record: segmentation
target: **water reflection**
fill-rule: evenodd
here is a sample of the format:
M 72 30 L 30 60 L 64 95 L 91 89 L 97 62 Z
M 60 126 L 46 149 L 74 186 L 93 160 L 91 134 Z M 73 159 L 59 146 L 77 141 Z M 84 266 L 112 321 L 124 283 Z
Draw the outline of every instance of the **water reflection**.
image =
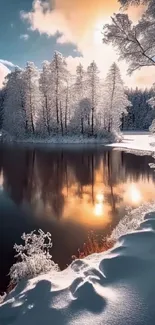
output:
M 22 205 L 26 204 L 30 206 L 36 218 L 44 218 L 53 221 L 53 219 L 63 222 L 69 220 L 75 223 L 81 223 L 86 226 L 98 226 L 111 224 L 112 220 L 121 214 L 122 207 L 128 205 L 136 207 L 144 201 L 148 201 L 154 198 L 154 172 L 149 168 L 148 164 L 152 158 L 148 157 L 140 157 L 115 151 L 107 151 L 95 149 L 75 151 L 65 150 L 33 150 L 14 148 L 7 149 L 3 148 L 1 151 L 1 158 L 0 187 L 3 187 L 15 203 Z
M 153 170 L 149 168 L 148 164 L 155 161 L 150 157 L 140 157 L 118 151 L 107 151 L 103 147 L 86 149 L 82 148 L 78 150 L 68 149 L 59 149 L 41 148 L 33 149 L 14 147 L 0 147 L 0 226 L 0 261 L 3 260 L 4 268 L 0 270 L 0 279 L 4 277 L 8 272 L 13 260 L 13 252 L 12 247 L 14 242 L 19 242 L 21 234 L 36 229 L 41 228 L 45 231 L 50 231 L 52 235 L 54 246 L 52 251 L 54 260 L 63 268 L 71 260 L 71 256 L 76 254 L 78 248 L 82 248 L 84 243 L 87 239 L 88 231 L 93 230 L 99 235 L 110 235 L 111 232 L 125 213 L 126 206 L 137 207 L 142 203 L 155 199 L 155 175 Z

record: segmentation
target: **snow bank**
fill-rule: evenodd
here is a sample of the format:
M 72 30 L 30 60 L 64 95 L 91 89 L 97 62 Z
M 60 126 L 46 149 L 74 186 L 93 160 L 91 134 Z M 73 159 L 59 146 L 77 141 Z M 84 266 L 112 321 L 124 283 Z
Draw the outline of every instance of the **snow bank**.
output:
M 154 325 L 155 323 L 155 212 L 146 215 L 144 220 L 138 230 L 120 237 L 115 247 L 111 250 L 105 253 L 95 254 L 84 259 L 74 261 L 65 271 L 56 273 L 51 273 L 36 278 L 27 282 L 21 282 L 14 291 L 8 295 L 3 304 L 0 305 L 0 325 L 52 325 L 95 325 Z
M 109 239 L 110 241 L 114 242 L 119 239 L 119 237 L 133 231 L 137 229 L 143 221 L 146 214 L 147 213 L 149 213 L 155 211 L 155 202 L 148 202 L 143 204 L 137 208 L 133 209 L 129 209 L 127 214 L 122 218 L 114 230 L 113 230 L 111 235 Z
M 17 143 L 44 144 L 107 144 L 117 140 L 117 136 L 114 135 L 109 133 L 105 133 L 105 136 L 99 137 L 101 136 L 93 137 L 89 137 L 80 135 L 76 136 L 55 136 L 47 138 L 28 138 L 17 140 L 16 141 Z
M 108 145 L 116 148 L 120 148 L 122 150 L 129 151 L 127 152 L 135 153 L 137 150 L 141 152 L 141 154 L 145 155 L 146 154 L 152 154 L 152 152 L 155 152 L 155 136 L 147 132 L 131 132 L 127 133 L 124 133 L 124 137 L 121 143 L 115 143 Z

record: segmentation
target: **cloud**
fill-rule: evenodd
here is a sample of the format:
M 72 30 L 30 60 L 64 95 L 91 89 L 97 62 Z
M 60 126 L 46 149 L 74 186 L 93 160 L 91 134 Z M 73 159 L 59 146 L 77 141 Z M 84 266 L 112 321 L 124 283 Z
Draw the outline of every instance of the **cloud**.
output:
M 6 60 L 0 59 L 0 63 L 4 65 L 9 67 L 14 68 L 16 67 L 20 69 L 20 67 L 19 66 L 14 64 L 11 62 Z
M 27 34 L 22 34 L 20 35 L 20 39 L 21 39 L 25 41 L 27 41 L 29 39 L 29 35 Z
M 22 19 L 27 21 L 30 25 L 31 30 L 37 30 L 41 34 L 45 33 L 49 36 L 57 36 L 57 43 L 62 44 L 71 43 L 76 45 L 77 51 L 82 54 L 81 61 L 86 67 L 92 60 L 96 61 L 102 73 L 103 77 L 105 76 L 110 66 L 114 61 L 118 61 L 118 57 L 114 49 L 110 46 L 104 45 L 102 42 L 102 31 L 103 25 L 109 21 L 110 17 L 113 13 L 118 11 L 120 6 L 117 0 L 110 0 L 108 3 L 107 0 L 65 0 L 50 0 L 44 1 L 38 0 L 34 0 L 32 10 L 26 13 L 22 11 L 20 14 Z M 131 83 L 135 84 L 140 81 L 140 85 L 142 85 L 141 80 L 137 79 L 136 74 L 131 77 L 126 76 L 127 66 L 124 62 L 119 63 L 125 82 L 128 86 Z M 135 21 L 137 21 L 141 15 L 145 7 L 139 7 L 129 8 L 129 16 Z M 79 57 L 74 58 L 70 56 L 67 59 L 70 69 L 75 70 L 75 63 L 79 61 Z
M 1 63 L 0 64 L 0 88 L 2 88 L 4 80 L 8 73 L 10 73 L 10 71 L 6 66 Z
M 88 0 L 83 1 L 83 0 L 65 0 L 55 0 L 53 8 L 53 1 L 49 0 L 49 2 L 43 2 L 39 0 L 34 0 L 32 11 L 27 13 L 22 11 L 21 14 L 21 18 L 28 21 L 31 25 L 31 30 L 37 30 L 41 33 L 45 33 L 49 35 L 55 35 L 59 32 L 62 33 L 63 37 L 65 43 L 68 42 L 78 43 L 87 39 L 94 29 L 95 24 L 100 20 L 104 21 L 104 18 L 110 15 L 114 11 L 118 10 L 119 6 L 117 0 L 111 0 L 108 5 L 106 0 L 91 0 L 91 2 Z

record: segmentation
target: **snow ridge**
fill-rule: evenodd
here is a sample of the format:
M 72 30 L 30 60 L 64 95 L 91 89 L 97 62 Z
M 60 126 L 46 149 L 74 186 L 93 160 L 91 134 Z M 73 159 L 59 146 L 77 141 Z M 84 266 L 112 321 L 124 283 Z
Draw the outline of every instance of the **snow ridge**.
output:
M 28 281 L 22 281 L 6 298 L 3 304 L 0 305 L 0 325 L 20 325 L 35 324 L 40 325 L 44 324 L 48 325 L 52 324 L 67 325 L 95 325 L 114 325 L 154 325 L 155 311 L 154 305 L 155 297 L 155 286 L 154 282 L 155 266 L 155 211 L 146 215 L 138 230 L 120 237 L 115 247 L 106 253 L 95 254 L 83 260 L 76 260 L 63 272 L 53 272 Z

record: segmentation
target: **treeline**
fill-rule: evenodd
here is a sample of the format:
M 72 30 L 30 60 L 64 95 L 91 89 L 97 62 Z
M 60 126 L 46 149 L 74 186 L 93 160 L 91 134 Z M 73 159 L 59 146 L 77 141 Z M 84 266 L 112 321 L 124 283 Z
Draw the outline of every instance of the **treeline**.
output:
M 128 115 L 124 116 L 122 120 L 122 130 L 149 130 L 149 128 L 155 118 L 155 111 L 153 108 L 153 104 L 150 100 L 150 98 L 154 98 L 155 94 L 155 92 L 153 88 L 149 90 L 147 89 L 144 90 L 136 88 L 137 89 L 128 89 L 126 92 L 128 98 L 132 105 L 128 110 Z
M 20 70 L 17 68 L 6 77 L 4 86 L 0 93 L 0 127 L 12 136 L 19 138 L 34 136 L 47 137 L 59 134 L 63 136 L 68 135 L 103 136 L 107 132 L 119 131 L 122 121 L 122 115 L 127 113 L 127 108 L 131 106 L 124 88 L 119 69 L 115 63 L 111 67 L 107 76 L 104 82 L 100 79 L 100 74 L 97 66 L 94 61 L 89 65 L 86 72 L 81 64 L 78 65 L 75 76 L 71 75 L 67 68 L 67 65 L 64 58 L 59 52 L 55 52 L 51 62 L 43 61 L 42 69 L 38 70 L 32 62 L 28 62 L 24 70 Z

